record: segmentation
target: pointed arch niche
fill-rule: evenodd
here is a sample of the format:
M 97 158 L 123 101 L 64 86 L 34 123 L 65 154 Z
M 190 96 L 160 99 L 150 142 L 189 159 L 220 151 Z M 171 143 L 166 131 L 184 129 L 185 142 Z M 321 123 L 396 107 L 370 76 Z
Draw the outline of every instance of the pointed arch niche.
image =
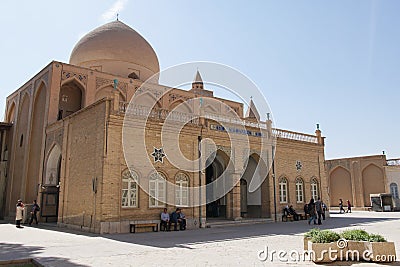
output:
M 63 84 L 60 90 L 59 101 L 58 116 L 58 120 L 62 119 L 74 113 L 79 110 L 83 107 L 84 91 L 83 87 L 79 82 L 73 79 Z
M 61 151 L 60 147 L 56 144 L 55 144 L 50 151 L 47 160 L 46 165 L 45 176 L 43 180 L 43 184 L 48 185 L 56 185 L 58 184 L 60 179 L 61 159 Z

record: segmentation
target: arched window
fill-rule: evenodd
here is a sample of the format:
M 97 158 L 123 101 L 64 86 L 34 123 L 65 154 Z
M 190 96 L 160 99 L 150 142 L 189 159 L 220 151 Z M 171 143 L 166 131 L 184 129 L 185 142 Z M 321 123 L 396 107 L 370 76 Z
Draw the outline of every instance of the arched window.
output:
M 296 197 L 297 203 L 301 203 L 304 202 L 304 183 L 302 179 L 301 178 L 297 178 L 296 181 Z
M 165 206 L 166 198 L 166 179 L 164 175 L 160 173 L 156 172 L 154 172 L 150 175 L 149 182 L 149 207 L 163 207 Z
M 177 206 L 188 206 L 189 203 L 188 192 L 189 179 L 187 175 L 183 173 L 178 173 L 176 176 L 176 188 L 175 195 L 176 199 L 175 204 Z
M 390 191 L 392 195 L 393 198 L 398 199 L 399 199 L 398 187 L 396 183 L 391 183 L 390 186 Z
M 287 203 L 288 201 L 288 196 L 287 198 L 288 192 L 288 183 L 286 178 L 282 178 L 279 182 L 279 191 L 280 203 Z
M 137 186 L 138 177 L 137 173 L 128 169 L 127 169 L 123 171 L 122 176 L 122 207 L 137 207 L 138 205 L 138 184 Z
M 317 182 L 316 178 L 312 178 L 311 183 L 311 195 L 314 200 L 317 200 L 319 196 L 318 184 L 318 180 Z

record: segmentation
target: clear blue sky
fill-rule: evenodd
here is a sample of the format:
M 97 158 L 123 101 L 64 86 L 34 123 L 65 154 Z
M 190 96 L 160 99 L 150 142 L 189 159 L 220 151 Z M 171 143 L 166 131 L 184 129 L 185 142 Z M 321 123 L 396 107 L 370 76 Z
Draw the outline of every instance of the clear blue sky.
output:
M 70 53 L 76 42 L 87 32 L 115 18 L 112 6 L 117 7 L 121 20 L 142 34 L 152 45 L 157 53 L 162 68 L 189 61 L 214 61 L 232 66 L 250 77 L 261 89 L 267 98 L 274 114 L 276 127 L 308 133 L 314 133 L 316 123 L 320 123 L 323 134 L 326 138 L 326 159 L 333 158 L 377 154 L 385 150 L 389 158 L 400 157 L 400 124 L 398 120 L 400 97 L 400 1 L 357 0 L 351 1 L 146 1 L 121 0 L 103 1 L 72 1 L 64 2 L 45 0 L 39 1 L 1 1 L 0 32 L 0 71 L 0 107 L 3 111 L 5 97 L 18 88 L 52 60 L 68 62 Z

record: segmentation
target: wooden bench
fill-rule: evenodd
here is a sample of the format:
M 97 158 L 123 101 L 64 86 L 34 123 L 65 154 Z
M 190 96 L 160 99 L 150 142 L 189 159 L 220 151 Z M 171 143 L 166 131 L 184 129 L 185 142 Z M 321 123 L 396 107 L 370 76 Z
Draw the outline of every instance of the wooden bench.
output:
M 294 219 L 293 215 L 287 214 L 289 215 L 283 214 L 282 216 L 282 220 L 283 222 L 287 222 L 288 220 L 293 221 L 294 221 Z
M 309 219 L 310 215 L 308 214 L 299 214 L 299 216 L 301 220 L 305 220 Z
M 158 232 L 158 223 L 130 223 L 130 233 L 134 233 L 136 232 L 136 228 L 139 227 L 151 227 L 153 228 L 153 232 Z

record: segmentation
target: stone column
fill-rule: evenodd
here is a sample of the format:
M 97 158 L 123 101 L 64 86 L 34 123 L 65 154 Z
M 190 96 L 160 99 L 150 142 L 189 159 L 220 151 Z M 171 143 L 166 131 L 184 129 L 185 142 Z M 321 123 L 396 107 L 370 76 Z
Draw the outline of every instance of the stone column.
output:
M 240 174 L 238 173 L 234 173 L 233 175 L 232 173 L 233 179 L 238 181 L 231 191 L 232 197 L 232 217 L 234 220 L 238 220 L 242 219 L 241 216 L 241 205 L 240 200 L 241 202 L 240 195 Z

